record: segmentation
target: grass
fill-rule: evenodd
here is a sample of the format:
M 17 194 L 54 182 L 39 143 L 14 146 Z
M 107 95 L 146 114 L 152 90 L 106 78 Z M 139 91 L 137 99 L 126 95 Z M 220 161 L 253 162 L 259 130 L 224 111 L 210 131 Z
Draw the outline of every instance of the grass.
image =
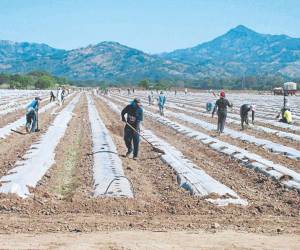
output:
M 56 173 L 57 179 L 56 184 L 51 191 L 56 194 L 63 197 L 63 198 L 67 198 L 73 195 L 73 193 L 78 185 L 79 185 L 79 181 L 76 177 L 75 171 L 76 169 L 76 163 L 79 157 L 78 153 L 81 142 L 81 133 L 78 133 L 76 137 L 74 138 L 72 143 L 66 148 L 64 158 L 64 162 L 63 166 L 59 169 L 57 175 Z

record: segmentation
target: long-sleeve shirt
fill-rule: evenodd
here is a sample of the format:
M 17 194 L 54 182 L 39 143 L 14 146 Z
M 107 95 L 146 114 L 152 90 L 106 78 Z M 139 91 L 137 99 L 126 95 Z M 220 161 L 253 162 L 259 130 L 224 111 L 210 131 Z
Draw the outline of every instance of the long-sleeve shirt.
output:
M 221 98 L 217 100 L 214 107 L 212 114 L 214 114 L 218 109 L 218 113 L 227 113 L 227 105 L 228 107 L 232 107 L 232 105 L 228 100 L 224 98 Z
M 27 109 L 32 108 L 36 110 L 38 110 L 39 106 L 38 100 L 33 100 L 27 107 Z
M 158 105 L 163 107 L 164 106 L 166 101 L 166 97 L 163 95 L 159 95 L 158 100 Z
M 240 108 L 240 114 L 241 118 L 244 118 L 248 116 L 248 113 L 251 109 L 251 105 L 249 104 L 243 104 Z M 252 111 L 252 121 L 254 121 L 254 113 L 255 113 L 253 109 Z
M 128 105 L 122 110 L 121 115 L 122 121 L 126 121 L 125 116 L 126 113 L 127 115 L 127 122 L 132 126 L 137 129 L 139 129 L 140 125 L 140 122 L 143 121 L 143 109 L 138 107 L 135 102 L 132 102 L 132 103 Z
M 288 110 L 287 109 L 284 113 L 283 117 L 286 121 L 288 123 L 292 123 L 292 115 L 290 111 Z

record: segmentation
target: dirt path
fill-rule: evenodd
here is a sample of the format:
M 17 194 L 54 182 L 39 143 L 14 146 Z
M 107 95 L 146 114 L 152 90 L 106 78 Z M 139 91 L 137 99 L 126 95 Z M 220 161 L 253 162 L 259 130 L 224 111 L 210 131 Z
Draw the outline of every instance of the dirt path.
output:
M 247 234 L 228 231 L 213 233 L 209 233 L 201 231 L 186 232 L 186 231 L 177 232 L 173 231 L 165 232 L 141 231 L 120 231 L 118 232 L 109 232 L 81 233 L 64 233 L 60 234 L 52 233 L 45 233 L 36 235 L 26 234 L 16 234 L 0 235 L 1 249 L 79 249 L 106 249 L 110 250 L 115 249 L 141 249 L 150 250 L 163 249 L 165 250 L 170 249 L 174 250 L 189 249 L 286 249 L 297 249 L 300 244 L 300 237 L 295 235 L 265 235 L 250 233 Z
M 48 196 L 46 197 L 53 196 L 59 199 L 67 200 L 76 199 L 82 199 L 82 196 L 89 197 L 92 191 L 92 163 L 88 154 L 92 151 L 91 147 L 90 132 L 88 120 L 87 105 L 86 97 L 82 95 L 76 107 L 73 112 L 73 117 L 64 136 L 55 151 L 55 163 L 48 171 L 39 183 L 38 187 L 35 191 L 35 195 Z

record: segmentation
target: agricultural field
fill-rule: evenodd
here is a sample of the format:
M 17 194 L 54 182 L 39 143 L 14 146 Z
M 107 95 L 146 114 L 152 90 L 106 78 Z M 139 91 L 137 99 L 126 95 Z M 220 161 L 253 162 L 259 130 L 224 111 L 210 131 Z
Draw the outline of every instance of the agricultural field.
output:
M 25 234 L 58 232 L 62 235 L 69 232 L 81 234 L 89 233 L 91 242 L 96 232 L 113 231 L 113 235 L 123 232 L 119 238 L 133 237 L 132 230 L 149 242 L 155 241 L 155 232 L 164 245 L 171 245 L 173 241 L 179 249 L 189 244 L 192 248 L 193 233 L 205 232 L 217 234 L 220 239 L 215 241 L 226 247 L 241 246 L 249 247 L 269 242 L 271 248 L 295 247 L 300 244 L 300 96 L 288 96 L 288 102 L 293 114 L 293 125 L 280 123 L 275 117 L 282 107 L 283 97 L 268 94 L 227 92 L 226 97 L 235 105 L 229 111 L 224 133 L 220 135 L 215 131 L 217 118 L 206 112 L 205 106 L 208 101 L 215 102 L 216 98 L 210 93 L 197 91 L 185 94 L 181 91 L 165 93 L 167 98 L 165 116 L 159 115 L 156 99 L 159 93 L 153 92 L 153 103 L 148 103 L 149 91 L 138 90 L 129 95 L 126 90 L 110 90 L 105 96 L 93 89 L 82 91 L 73 91 L 67 96 L 63 105 L 49 101 L 49 91 L 0 90 L 0 233 L 21 233 Z M 140 154 L 137 160 L 124 156 L 126 149 L 123 139 L 124 124 L 121 120 L 120 112 L 135 97 L 141 98 L 144 111 L 144 119 L 141 132 L 144 137 L 164 153 L 154 151 L 148 143 L 141 141 Z M 37 95 L 42 98 L 39 114 L 39 133 L 25 133 L 25 105 Z M 255 124 L 241 131 L 239 109 L 243 103 L 256 104 Z M 183 232 L 188 232 L 179 243 L 177 236 Z M 50 243 L 41 236 L 40 241 L 52 245 L 55 239 Z M 245 243 L 236 242 L 237 238 L 243 239 Z M 0 236 L 2 242 L 9 236 Z M 276 240 L 266 237 L 276 235 Z M 134 246 L 124 245 L 126 249 Z

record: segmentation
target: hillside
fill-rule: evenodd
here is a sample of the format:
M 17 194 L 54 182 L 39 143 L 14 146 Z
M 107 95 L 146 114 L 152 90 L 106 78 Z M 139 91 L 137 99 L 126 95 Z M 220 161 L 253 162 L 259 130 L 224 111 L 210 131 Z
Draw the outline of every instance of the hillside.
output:
M 159 56 L 162 58 L 191 65 L 190 68 L 194 71 L 196 75 L 203 76 L 203 75 L 216 76 L 224 75 L 231 76 L 239 76 L 248 75 L 253 76 L 266 74 L 270 75 L 278 73 L 288 77 L 300 77 L 300 39 L 296 38 L 292 38 L 285 35 L 270 35 L 260 34 L 244 26 L 240 25 L 221 36 L 209 42 L 204 43 L 191 48 L 176 50 L 170 53 L 165 53 Z
M 282 35 L 268 35 L 258 33 L 244 26 L 240 25 L 211 41 L 203 43 L 191 48 L 176 50 L 172 52 L 155 55 L 148 54 L 136 49 L 125 46 L 116 42 L 102 42 L 98 44 L 67 51 L 53 48 L 45 44 L 27 43 L 17 43 L 9 41 L 0 41 L 0 72 L 11 73 L 26 73 L 36 70 L 42 70 L 58 76 L 67 77 L 74 80 L 90 80 L 116 82 L 137 82 L 146 78 L 153 80 L 165 79 L 195 81 L 207 78 L 240 78 L 246 76 L 254 77 L 261 76 L 271 76 L 278 75 L 284 78 L 300 78 L 300 39 Z

